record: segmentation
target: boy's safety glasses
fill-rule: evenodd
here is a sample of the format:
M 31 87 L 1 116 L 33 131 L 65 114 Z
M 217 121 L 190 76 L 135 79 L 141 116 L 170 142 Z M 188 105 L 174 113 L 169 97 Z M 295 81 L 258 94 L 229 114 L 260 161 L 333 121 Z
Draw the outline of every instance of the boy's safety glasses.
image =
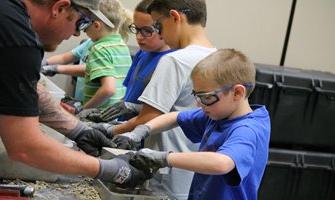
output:
M 160 31 L 153 26 L 146 26 L 139 28 L 134 24 L 132 24 L 128 27 L 130 31 L 131 32 L 135 34 L 141 33 L 140 34 L 144 37 L 151 37 L 154 32 L 158 33 Z
M 203 105 L 208 106 L 212 105 L 219 101 L 220 99 L 218 95 L 219 93 L 226 92 L 232 89 L 235 85 L 227 85 L 213 91 L 202 93 L 204 92 L 195 92 L 193 89 L 192 94 L 197 102 Z M 253 86 L 254 85 L 250 83 L 241 84 L 247 88 L 252 88 Z
M 158 34 L 161 34 L 162 32 L 163 27 L 162 22 L 163 19 L 168 17 L 169 16 L 164 16 L 164 15 L 160 17 L 155 21 L 155 22 L 153 26 L 154 28 L 158 30 L 158 32 L 157 30 Z M 186 14 L 189 12 L 191 12 L 191 9 L 189 8 L 182 8 L 177 10 L 180 12 Z

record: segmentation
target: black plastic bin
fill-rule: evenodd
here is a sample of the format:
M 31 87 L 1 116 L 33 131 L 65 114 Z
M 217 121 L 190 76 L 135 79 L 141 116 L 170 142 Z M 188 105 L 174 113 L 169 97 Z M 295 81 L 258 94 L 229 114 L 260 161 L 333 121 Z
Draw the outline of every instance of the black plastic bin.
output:
M 335 200 L 335 154 L 329 154 L 312 152 L 275 149 L 271 148 L 270 151 L 269 160 L 265 171 L 259 191 L 259 200 Z
M 271 143 L 273 146 L 298 147 L 305 149 L 309 148 L 315 150 L 335 152 L 335 126 L 331 125 L 335 122 L 333 119 L 335 115 L 335 75 L 329 73 L 276 66 L 272 65 L 256 64 L 256 87 L 250 98 L 250 103 L 265 104 L 270 112 L 272 129 L 271 132 Z

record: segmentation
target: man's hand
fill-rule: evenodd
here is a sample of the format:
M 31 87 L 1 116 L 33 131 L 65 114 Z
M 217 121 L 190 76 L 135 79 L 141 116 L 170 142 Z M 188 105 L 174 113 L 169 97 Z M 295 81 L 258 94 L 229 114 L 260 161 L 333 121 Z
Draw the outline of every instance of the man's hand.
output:
M 135 167 L 142 170 L 147 173 L 154 173 L 160 168 L 168 167 L 169 165 L 167 159 L 168 154 L 172 152 L 163 151 L 159 151 L 153 150 L 146 148 L 144 148 L 137 152 L 136 152 L 135 156 L 131 158 L 130 163 L 131 164 Z
M 124 101 L 120 101 L 118 102 L 103 110 L 102 110 L 100 118 L 107 122 L 108 122 L 112 121 L 122 116 L 129 118 L 133 117 L 137 115 L 137 112 L 127 108 Z
M 47 76 L 53 76 L 58 73 L 57 67 L 59 66 L 57 65 L 44 65 L 46 66 L 41 66 L 41 73 Z
M 148 137 L 151 130 L 151 129 L 149 126 L 145 125 L 139 125 L 131 132 L 129 132 L 115 136 L 113 140 L 113 141 L 117 146 L 117 148 L 122 149 L 133 150 L 137 150 L 141 148 L 141 141 L 147 137 Z
M 80 149 L 81 149 L 86 153 L 88 154 L 96 157 L 101 155 L 102 147 L 106 147 L 115 148 L 118 146 L 112 142 L 111 137 L 113 137 L 109 135 L 105 132 L 98 130 L 100 129 L 91 128 L 93 129 L 89 129 L 81 131 L 75 139 L 75 141 Z
M 145 180 L 146 180 L 152 177 L 154 175 L 151 173 L 146 173 L 134 167 L 129 164 L 129 160 L 135 155 L 132 153 L 126 153 L 128 154 L 120 155 L 110 160 L 103 160 L 101 159 L 99 160 L 100 164 L 100 168 L 99 173 L 96 178 L 100 179 L 103 181 L 111 182 L 123 188 L 134 188 L 136 185 L 143 184 Z

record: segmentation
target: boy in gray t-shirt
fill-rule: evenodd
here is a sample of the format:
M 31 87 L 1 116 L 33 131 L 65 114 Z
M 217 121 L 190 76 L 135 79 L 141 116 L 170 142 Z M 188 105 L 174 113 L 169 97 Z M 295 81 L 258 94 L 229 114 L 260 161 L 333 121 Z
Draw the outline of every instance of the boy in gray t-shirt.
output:
M 138 116 L 125 123 L 113 127 L 112 132 L 114 135 L 124 133 L 113 140 L 118 144 L 124 146 L 125 143 L 129 143 L 129 147 L 134 146 L 132 143 L 137 136 L 139 142 L 144 136 L 124 132 L 132 131 L 138 124 L 143 124 L 159 115 L 173 111 L 179 111 L 194 107 L 196 106 L 193 96 L 191 95 L 192 87 L 190 76 L 191 71 L 197 63 L 208 55 L 216 50 L 207 39 L 204 28 L 206 23 L 206 5 L 204 0 L 195 0 L 191 1 L 183 0 L 153 0 L 152 4 L 148 7 L 148 11 L 155 22 L 155 27 L 159 30 L 161 35 L 168 45 L 172 48 L 181 49 L 166 55 L 161 58 L 153 75 L 149 83 L 139 99 L 144 105 L 142 110 Z M 168 131 L 168 134 L 161 134 L 153 137 L 149 137 L 145 142 L 145 146 L 151 148 L 158 150 L 181 152 L 196 151 L 198 146 L 191 143 L 183 134 L 177 134 L 182 131 L 179 127 Z M 193 173 L 182 169 L 171 168 L 166 175 L 155 177 L 163 184 L 169 195 L 177 199 L 187 199 L 188 194 Z

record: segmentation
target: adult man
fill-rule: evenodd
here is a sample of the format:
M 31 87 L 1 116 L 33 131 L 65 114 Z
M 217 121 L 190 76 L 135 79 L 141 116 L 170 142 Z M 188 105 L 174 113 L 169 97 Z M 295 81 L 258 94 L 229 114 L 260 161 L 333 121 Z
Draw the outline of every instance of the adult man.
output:
M 96 15 L 102 15 L 98 10 L 99 0 L 46 0 L 2 0 L 0 8 L 0 23 L 1 27 L 0 34 L 0 86 L 3 94 L 0 98 L 0 136 L 6 148 L 9 157 L 14 160 L 19 161 L 38 168 L 59 173 L 83 175 L 93 177 L 131 187 L 147 178 L 143 173 L 129 165 L 125 156 L 109 160 L 100 160 L 82 153 L 71 150 L 44 135 L 39 128 L 38 117 L 38 97 L 36 89 L 43 53 L 43 49 L 53 51 L 64 39 L 68 39 L 72 35 L 79 35 L 80 28 L 87 22 L 81 9 L 87 8 Z

